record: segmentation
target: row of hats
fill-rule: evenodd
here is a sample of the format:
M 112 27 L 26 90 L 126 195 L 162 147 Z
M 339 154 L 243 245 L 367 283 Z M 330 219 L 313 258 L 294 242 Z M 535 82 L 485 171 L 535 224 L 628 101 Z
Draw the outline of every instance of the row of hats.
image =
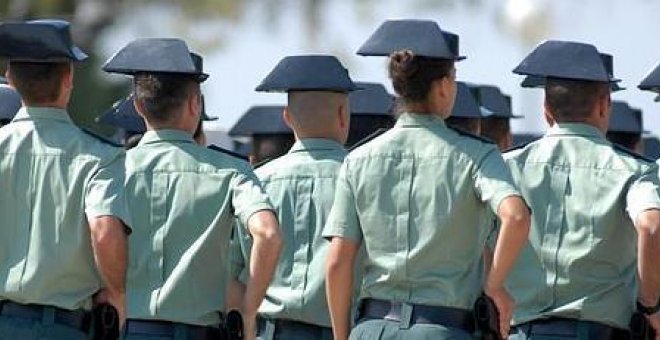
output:
M 546 41 L 535 48 L 512 72 L 533 77 L 529 81 L 538 85 L 546 77 L 552 77 L 618 83 L 618 79 L 613 77 L 611 56 L 599 52 L 593 45 L 567 41 Z M 393 52 L 406 49 L 419 56 L 459 61 L 466 58 L 459 53 L 459 36 L 444 30 L 433 20 L 388 20 L 381 25 L 358 50 L 357 54 L 365 56 L 387 56 Z M 26 22 L 8 22 L 0 24 L 0 55 L 12 60 L 40 62 L 48 62 L 65 60 L 82 61 L 88 56 L 72 43 L 69 23 L 61 20 L 35 20 Z M 114 55 L 103 67 L 104 71 L 132 75 L 138 72 L 160 72 L 196 75 L 202 81 L 209 77 L 198 68 L 185 43 L 177 39 L 139 39 L 130 43 Z M 338 78 L 334 72 L 318 72 L 320 77 L 315 78 L 313 84 L 305 82 L 309 79 L 293 77 L 285 80 L 273 73 L 256 89 L 262 91 L 282 91 L 298 89 L 321 89 L 351 91 L 357 89 L 347 76 Z M 660 92 L 660 67 L 656 67 L 639 85 L 640 89 Z M 312 62 L 320 66 L 319 71 L 347 71 L 330 60 L 317 60 Z M 284 61 L 280 66 L 284 69 L 291 66 Z
M 528 76 L 523 85 L 533 87 L 542 85 L 547 77 L 609 82 L 615 90 L 621 89 L 615 84 L 620 81 L 613 76 L 612 56 L 599 52 L 593 45 L 564 41 L 546 41 L 535 48 L 512 72 Z M 454 60 L 458 61 L 466 58 L 459 54 L 459 39 L 456 34 L 441 30 L 436 22 L 427 20 L 390 20 L 382 24 L 362 46 L 357 53 L 366 56 L 385 56 L 395 51 L 407 49 L 419 56 Z M 83 60 L 88 57 L 71 42 L 68 22 L 56 20 L 37 20 L 23 23 L 0 23 L 0 54 L 12 60 L 34 61 Z M 141 72 L 159 72 L 191 75 L 204 82 L 209 76 L 203 72 L 200 57 L 190 52 L 184 41 L 177 39 L 137 39 L 114 54 L 102 69 L 108 72 L 132 75 Z M 262 91 L 322 90 L 349 92 L 359 89 L 350 79 L 347 72 L 335 57 L 328 56 L 297 56 L 283 59 L 256 89 Z M 660 66 L 647 76 L 639 85 L 640 89 L 660 92 Z M 305 71 L 312 69 L 316 72 Z

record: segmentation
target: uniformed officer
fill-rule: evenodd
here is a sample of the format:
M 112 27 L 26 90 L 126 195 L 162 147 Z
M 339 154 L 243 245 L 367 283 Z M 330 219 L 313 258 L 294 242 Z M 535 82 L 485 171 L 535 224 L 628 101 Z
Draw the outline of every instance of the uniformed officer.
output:
M 8 82 L 21 94 L 23 105 L 10 124 L 0 129 L 0 252 L 0 339 L 89 339 L 89 309 L 92 305 L 92 296 L 100 290 L 99 299 L 113 304 L 122 316 L 124 312 L 124 283 L 127 239 L 122 221 L 116 217 L 123 213 L 121 190 L 123 182 L 123 151 L 78 128 L 69 117 L 66 109 L 74 84 L 74 62 L 84 61 L 88 57 L 72 43 L 68 22 L 55 20 L 30 21 L 0 24 L 0 55 L 9 59 L 7 72 Z
M 642 138 L 643 131 L 643 119 L 641 110 L 630 106 L 626 102 L 614 100 L 611 105 L 610 119 L 606 136 L 607 140 L 613 143 L 626 148 L 640 154 L 644 155 L 644 146 Z
M 378 131 L 384 131 L 389 129 L 394 125 L 395 119 L 394 114 L 395 104 L 395 100 L 393 96 L 389 94 L 383 85 L 379 83 L 365 82 L 355 82 L 356 86 L 361 90 L 349 93 L 349 106 L 351 110 L 351 122 L 348 137 L 346 143 L 346 148 L 350 149 L 359 143 Z
M 288 153 L 258 167 L 255 171 L 276 208 L 284 237 L 284 249 L 274 278 L 259 311 L 261 318 L 258 335 L 260 339 L 332 339 L 331 323 L 326 301 L 324 271 L 328 242 L 322 238 L 322 231 L 333 202 L 338 171 L 347 152 L 343 146 L 347 139 L 351 116 L 349 108 L 348 93 L 356 89 L 346 70 L 335 57 L 324 55 L 302 55 L 283 58 L 258 87 L 256 91 L 287 92 L 288 102 L 284 112 L 284 120 L 294 131 L 296 142 Z M 238 229 L 239 238 L 242 242 L 243 258 L 249 258 L 250 244 Z
M 200 120 L 201 106 L 200 82 L 206 78 L 194 65 L 186 44 L 179 39 L 137 39 L 118 51 L 103 67 L 106 72 L 121 73 L 133 76 L 135 107 L 146 123 L 147 130 L 138 145 L 126 153 L 127 220 L 132 221 L 133 231 L 130 241 L 129 266 L 127 277 L 127 320 L 123 335 L 128 339 L 224 339 L 221 326 L 225 304 L 229 239 L 234 218 L 241 220 L 255 241 L 241 310 L 245 319 L 246 339 L 254 338 L 255 315 L 275 268 L 280 248 L 279 226 L 266 195 L 247 163 L 235 157 L 197 145 L 191 137 Z
M 250 137 L 251 149 L 249 156 L 251 164 L 256 165 L 274 159 L 283 155 L 291 148 L 295 140 L 293 132 L 289 126 L 285 123 L 283 116 L 284 106 L 278 105 L 261 105 L 251 107 L 237 122 L 229 131 L 229 136 L 246 137 Z
M 483 115 L 483 109 L 477 101 L 472 92 L 469 85 L 463 82 L 457 81 L 456 84 L 456 94 L 453 108 L 450 116 L 445 119 L 446 126 L 472 134 L 476 136 L 480 135 L 481 130 L 480 128 Z
M 0 127 L 1 127 L 9 123 L 13 118 L 21 107 L 21 98 L 18 92 L 12 87 L 6 84 L 3 77 L 0 77 Z
M 605 139 L 610 109 L 610 84 L 616 81 L 603 64 L 595 47 L 584 43 L 560 41 L 548 41 L 539 45 L 514 69 L 513 73 L 544 77 L 545 87 L 544 113 L 551 127 L 543 138 L 504 155 L 513 175 L 533 213 L 529 244 L 523 251 L 507 284 L 517 303 L 513 321 L 513 339 L 624 339 L 637 300 L 639 310 L 651 313 L 657 310 L 660 280 L 656 259 L 660 257 L 659 236 L 657 231 L 660 226 L 657 168 L 654 163 L 628 150 L 614 146 Z M 657 325 L 658 315 L 654 313 L 652 320 Z
M 498 87 L 490 85 L 478 85 L 471 88 L 481 106 L 485 108 L 484 115 L 481 120 L 481 128 L 480 135 L 495 142 L 500 150 L 503 151 L 512 147 L 513 141 L 510 124 L 510 119 L 521 118 L 523 116 L 514 115 L 512 111 L 511 101 L 511 97 L 502 93 Z
M 363 55 L 389 56 L 389 73 L 393 86 L 405 109 L 392 129 L 350 152 L 340 170 L 334 203 L 323 234 L 332 240 L 327 258 L 326 286 L 335 339 L 345 339 L 349 336 L 353 264 L 360 245 L 364 244 L 366 257 L 361 265 L 363 273 L 359 319 L 351 334 L 351 339 L 469 339 L 473 330 L 472 305 L 483 290 L 495 300 L 501 316 L 500 331 L 506 335 L 513 303 L 503 285 L 508 272 L 525 241 L 529 222 L 529 214 L 495 145 L 446 126 L 444 120 L 452 110 L 456 88 L 454 62 L 460 59 L 457 48 L 449 49 L 443 33 L 435 22 L 422 20 L 385 21 L 357 53 Z M 489 207 L 503 220 L 493 268 L 483 287 L 482 253 L 489 230 L 485 228 Z

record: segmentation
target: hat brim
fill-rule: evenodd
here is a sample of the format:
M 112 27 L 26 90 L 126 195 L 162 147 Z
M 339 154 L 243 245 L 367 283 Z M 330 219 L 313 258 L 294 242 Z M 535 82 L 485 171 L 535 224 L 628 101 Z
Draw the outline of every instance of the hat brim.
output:
M 77 46 L 73 46 L 71 49 L 72 56 L 72 60 L 80 62 L 85 61 L 89 56 L 78 47 Z

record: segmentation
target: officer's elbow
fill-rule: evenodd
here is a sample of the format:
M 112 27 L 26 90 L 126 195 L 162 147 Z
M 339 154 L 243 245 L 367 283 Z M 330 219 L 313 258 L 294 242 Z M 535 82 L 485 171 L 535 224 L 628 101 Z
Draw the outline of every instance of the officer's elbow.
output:
M 248 223 L 250 233 L 255 241 L 268 247 L 274 253 L 279 254 L 283 245 L 283 243 L 279 224 L 273 212 L 271 211 L 260 211 L 251 217 Z
M 95 249 L 109 247 L 125 240 L 127 236 L 122 222 L 116 218 L 111 216 L 103 216 L 95 218 L 89 220 L 90 232 L 93 245 Z
M 516 196 L 512 196 L 505 199 L 500 205 L 498 214 L 503 226 L 504 225 L 515 228 L 520 233 L 528 234 L 531 222 L 531 215 L 529 209 L 522 198 Z
M 650 209 L 639 213 L 636 219 L 635 224 L 638 234 L 642 237 L 654 240 L 660 240 L 660 209 Z

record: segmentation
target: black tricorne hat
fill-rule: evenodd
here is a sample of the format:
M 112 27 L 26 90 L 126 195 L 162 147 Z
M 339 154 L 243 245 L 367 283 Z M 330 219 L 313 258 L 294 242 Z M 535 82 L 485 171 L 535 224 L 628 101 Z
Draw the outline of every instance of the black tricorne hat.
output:
M 256 87 L 256 91 L 263 92 L 317 91 L 350 92 L 358 89 L 349 76 L 348 72 L 336 57 L 328 55 L 300 55 L 296 56 L 288 56 L 282 59 L 268 75 L 262 80 L 261 84 Z
M 118 51 L 106 62 L 102 68 L 105 72 L 132 75 L 139 73 L 163 73 L 198 76 L 200 81 L 205 80 L 207 76 L 203 72 L 201 65 L 197 66 L 194 61 L 193 57 L 186 44 L 183 40 L 171 38 L 150 38 L 146 39 L 138 39 L 131 42 Z
M 549 40 L 544 42 L 539 45 L 528 55 L 523 60 L 512 72 L 523 75 L 593 81 L 610 83 L 619 81 L 608 71 L 604 61 L 597 49 L 592 45 L 578 42 Z
M 466 83 L 460 81 L 456 81 L 456 95 L 453 109 L 450 117 L 469 118 L 475 118 L 475 119 L 483 117 L 483 112 L 480 106 L 469 87 Z
M 284 122 L 282 115 L 285 106 L 277 105 L 261 105 L 251 107 L 234 125 L 229 131 L 229 136 L 246 136 L 263 135 L 286 134 L 293 134 L 293 132 L 289 126 Z
M 459 61 L 466 58 L 459 55 L 459 40 L 458 35 L 447 31 L 443 31 L 435 21 L 427 20 L 387 20 L 364 42 L 357 52 L 358 55 L 367 56 L 388 56 L 394 52 L 405 50 L 410 50 L 414 55 L 431 58 L 445 59 Z
M 84 61 L 88 56 L 78 47 L 73 44 L 70 32 L 70 23 L 63 20 L 44 19 L 22 22 L 8 22 L 0 23 L 0 56 L 7 58 L 11 61 L 43 62 Z
M 394 108 L 394 99 L 392 95 L 388 93 L 385 87 L 381 83 L 363 82 L 355 82 L 356 86 L 362 90 L 358 91 L 352 92 L 349 95 L 349 106 L 352 115 L 368 115 L 391 116 Z

